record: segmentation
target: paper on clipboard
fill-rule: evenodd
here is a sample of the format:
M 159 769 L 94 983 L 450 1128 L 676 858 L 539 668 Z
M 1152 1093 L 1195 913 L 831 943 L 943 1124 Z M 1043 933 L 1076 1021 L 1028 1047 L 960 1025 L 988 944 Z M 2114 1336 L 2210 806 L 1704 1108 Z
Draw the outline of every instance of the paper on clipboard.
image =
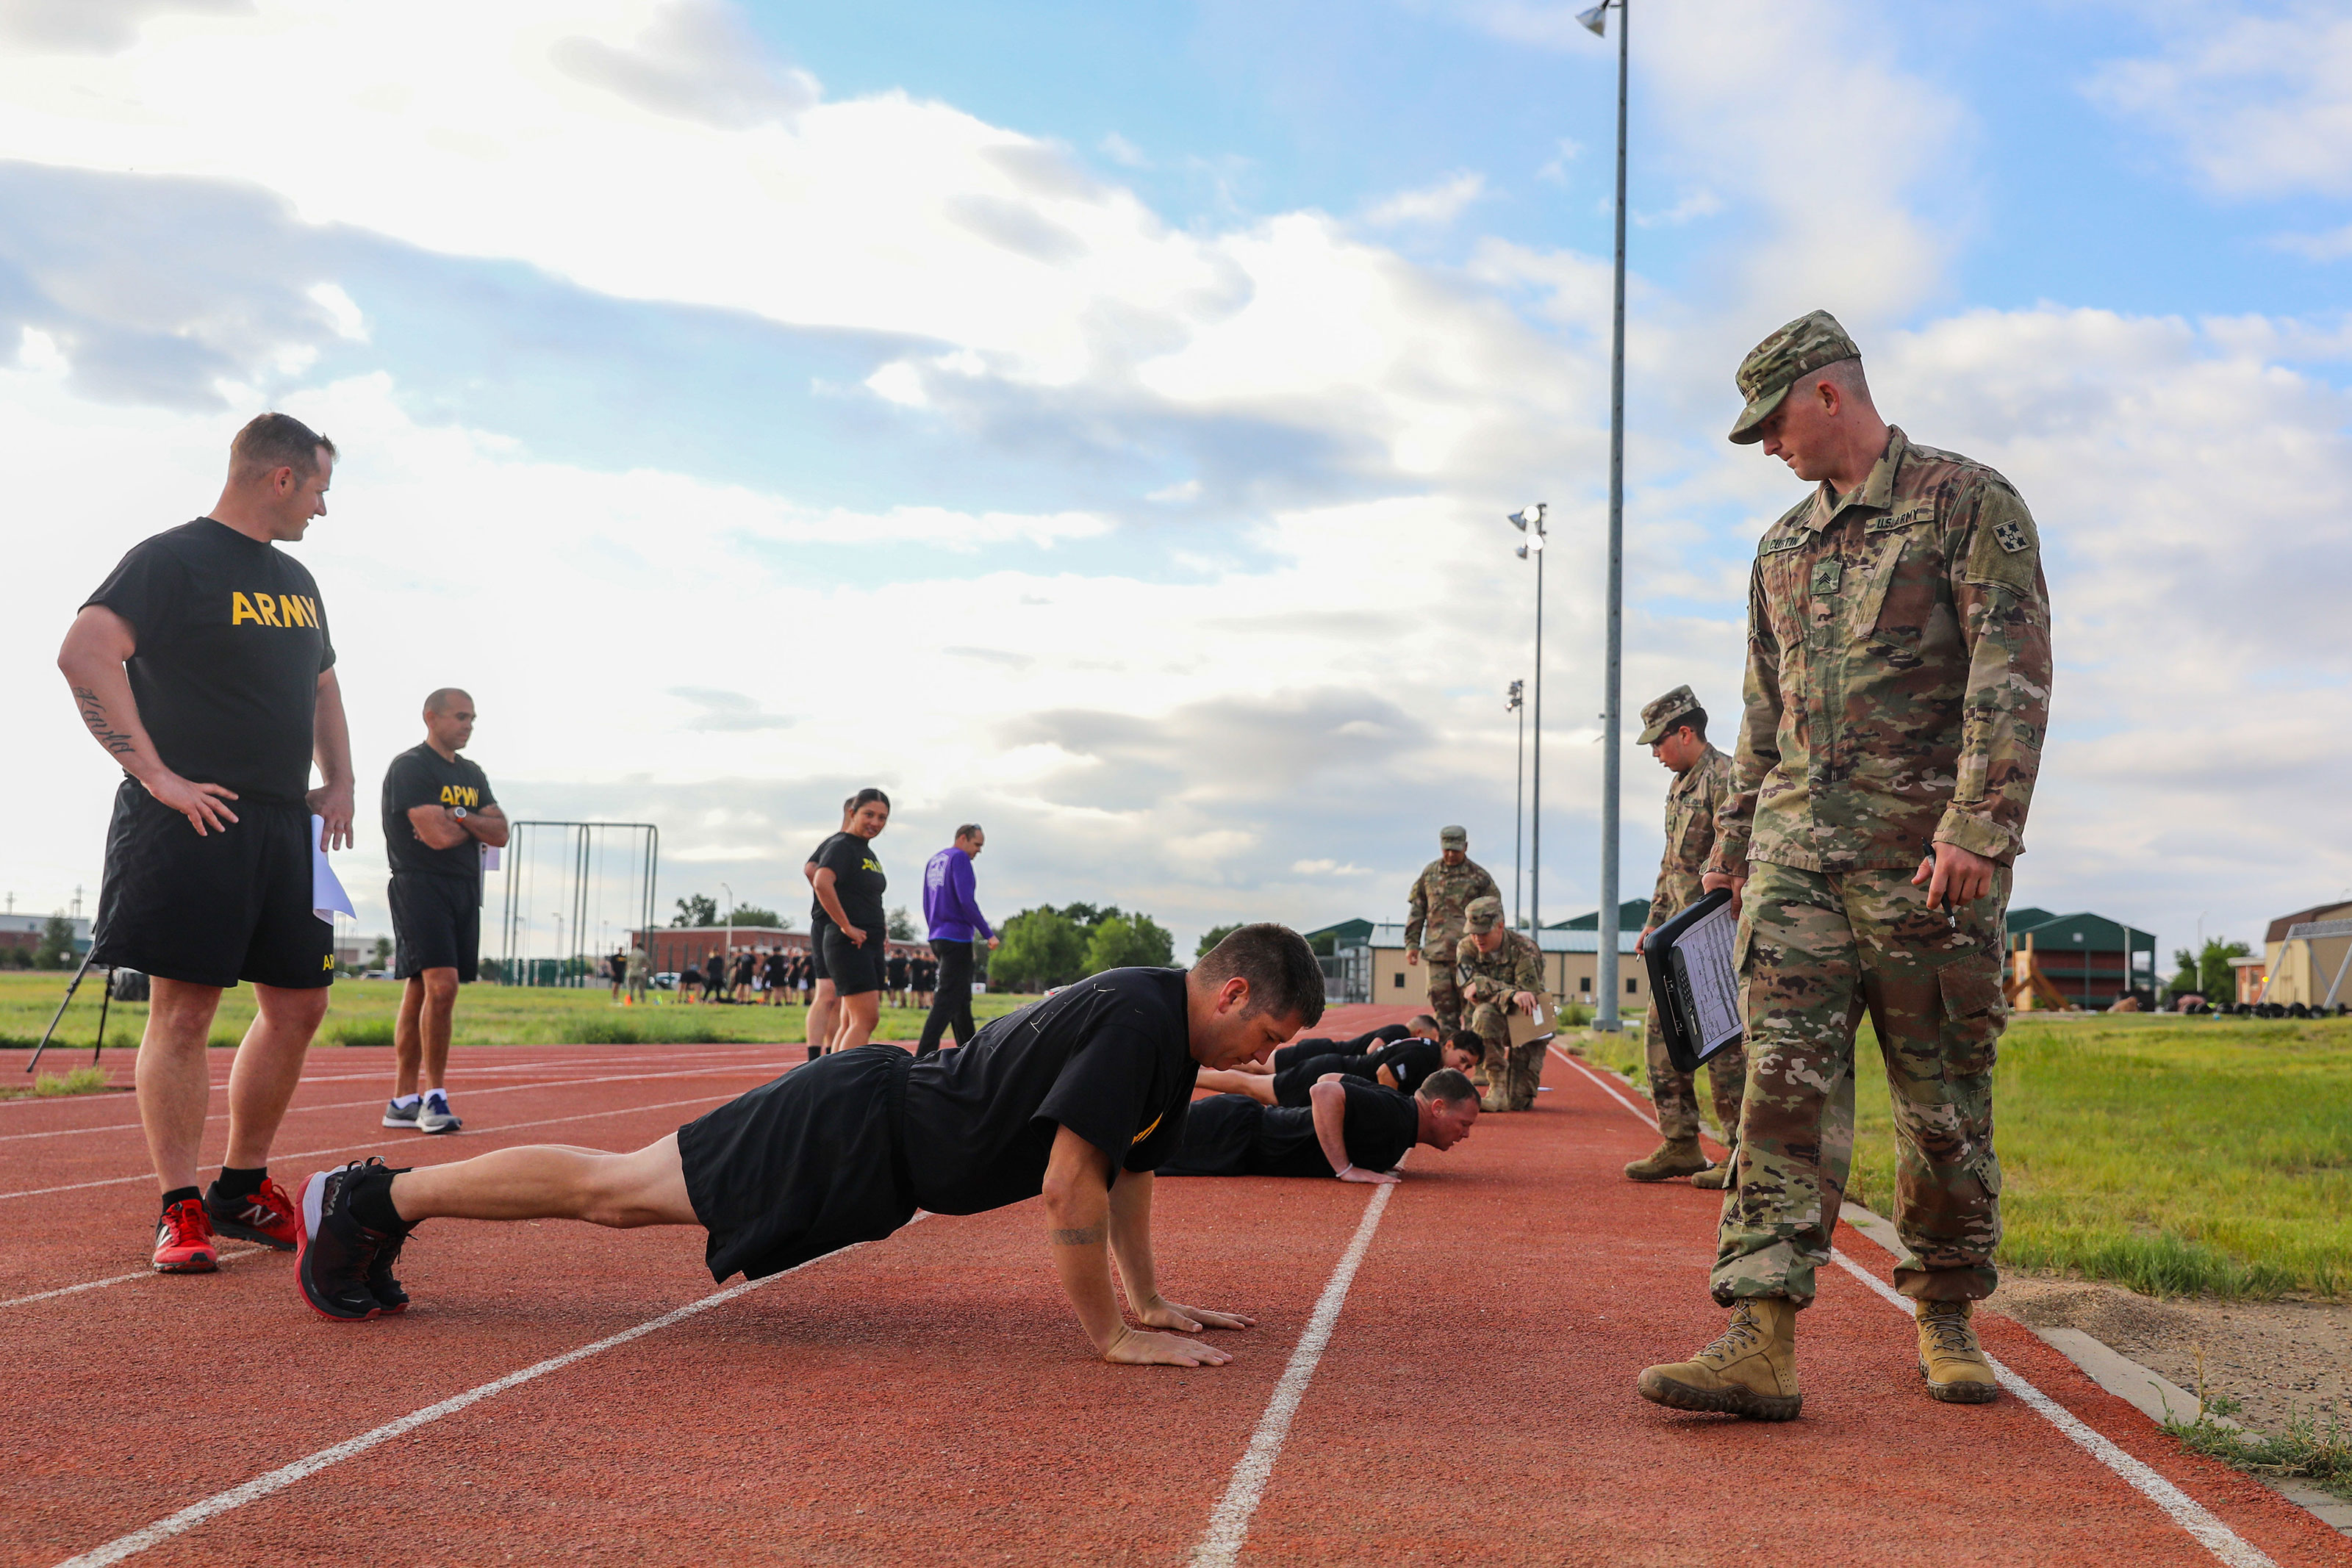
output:
M 1733 958 L 1738 917 L 1727 902 L 1689 927 L 1674 946 L 1675 956 L 1687 987 L 1688 1022 L 1696 1036 L 1697 1053 L 1704 1058 L 1739 1036 L 1745 1029 L 1738 1004 L 1738 983 Z
M 331 925 L 336 913 L 356 917 L 351 899 L 335 874 L 323 846 L 325 825 L 320 816 L 314 814 L 310 818 L 310 840 L 314 915 Z
M 1556 1013 L 1552 999 L 1547 993 L 1538 992 L 1536 996 L 1536 1009 L 1532 1016 L 1521 1011 L 1515 1006 L 1508 1008 L 1507 1017 L 1507 1037 L 1511 1045 L 1516 1047 L 1549 1040 L 1556 1035 Z

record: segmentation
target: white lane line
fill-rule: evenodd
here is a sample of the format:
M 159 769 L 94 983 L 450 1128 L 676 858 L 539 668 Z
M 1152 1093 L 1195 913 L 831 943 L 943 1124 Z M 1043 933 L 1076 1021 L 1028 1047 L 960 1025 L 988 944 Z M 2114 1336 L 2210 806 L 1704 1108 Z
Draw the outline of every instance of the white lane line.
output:
M 2276 1568 L 2272 1559 L 2248 1542 L 2168 1479 L 2078 1418 L 1988 1352 L 1988 1359 L 1999 1382 L 2105 1467 L 2132 1486 L 2230 1568 Z M 1907 1317 L 1913 1316 L 1912 1302 L 1841 1249 L 1832 1249 L 1832 1260 Z
M 55 1289 L 8 1300 L 0 1300 L 0 1310 L 110 1286 L 121 1283 L 157 1277 L 152 1268 L 130 1273 Z M 272 1249 L 257 1247 L 235 1251 L 221 1251 L 216 1254 L 217 1261 L 224 1264 L 244 1258 L 257 1256 Z
M 715 1308 L 769 1283 L 872 1243 L 859 1243 L 759 1281 L 746 1281 L 610 1336 L 543 1361 L 425 1407 L 201 1500 L 146 1526 L 63 1562 L 58 1568 L 96 1568 L 122 1561 L 197 1527 L 210 1519 L 280 1490 L 316 1473 L 481 1401 Z M 909 1225 L 926 1217 L 919 1210 Z
M 647 1105 L 633 1105 L 590 1113 L 506 1124 L 489 1131 L 489 1136 L 527 1128 L 649 1111 L 734 1098 L 731 1094 L 720 1093 Z M 155 1179 L 150 1172 L 43 1188 L 0 1193 L 0 1199 L 9 1199 Z M 314 1150 L 273 1153 L 273 1161 L 289 1161 L 348 1152 L 354 1145 L 350 1143 Z M 465 1145 L 452 1143 L 451 1148 L 465 1148 Z M 443 1140 L 434 1137 L 432 1143 L 438 1145 Z M 404 1139 L 402 1146 L 406 1146 L 411 1140 Z M 486 1147 L 481 1153 L 493 1152 Z
M 746 1063 L 739 1065 L 720 1064 L 664 1072 L 623 1074 L 514 1084 L 461 1091 L 459 1097 L 468 1101 L 499 1093 L 555 1089 L 620 1082 L 646 1082 L 677 1078 L 758 1071 L 792 1064 Z M 128 1130 L 139 1130 L 142 1124 L 137 1122 L 0 1135 L 0 1141 L 18 1141 Z M 373 1099 L 354 1102 L 289 1106 L 287 1114 L 368 1107 L 381 1103 Z M 206 1123 L 226 1119 L 226 1111 L 206 1115 Z
M 2246 1542 L 2158 1472 L 2130 1455 L 2064 1409 L 2030 1382 L 1988 1354 L 1999 1382 L 2074 1442 L 2158 1507 L 2217 1558 L 2232 1568 L 2276 1568 L 2272 1560 Z M 1832 1249 L 1832 1259 L 1907 1316 L 1914 1314 L 1910 1301 L 1840 1249 Z M 1552 1048 L 1553 1052 L 1582 1072 L 1654 1129 L 1656 1122 L 1584 1064 Z
M 1236 1562 L 1298 1406 L 1328 1343 L 1356 1272 L 1371 1242 L 1396 1184 L 1376 1186 L 1355 1233 L 1325 1287 L 1244 1453 L 1237 1462 L 1226 1490 L 1211 1516 L 1207 1530 L 1189 1560 L 1193 1568 L 1228 1568 Z

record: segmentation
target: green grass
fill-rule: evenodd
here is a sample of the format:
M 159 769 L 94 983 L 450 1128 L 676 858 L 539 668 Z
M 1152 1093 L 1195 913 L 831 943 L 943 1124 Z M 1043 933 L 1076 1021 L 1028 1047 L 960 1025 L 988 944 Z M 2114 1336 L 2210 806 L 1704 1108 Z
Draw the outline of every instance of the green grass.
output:
M 2225 1396 L 2201 1399 L 2194 1419 L 2165 1421 L 2164 1429 L 2189 1450 L 2263 1478 L 2304 1479 L 2337 1497 L 2352 1501 L 2352 1433 L 2340 1415 L 2330 1415 L 2324 1427 L 2315 1415 L 2294 1411 L 2284 1433 L 2263 1434 L 2217 1421 L 2213 1417 L 2233 1416 L 2240 1407 L 2239 1402 Z
M 2001 1042 L 1996 1092 L 1996 1140 L 2004 1172 L 2002 1263 L 2113 1281 L 2153 1296 L 2275 1297 L 2296 1292 L 2337 1298 L 2352 1291 L 2352 1020 L 2208 1019 L 2124 1015 L 2072 1021 L 2016 1020 Z M 1893 1210 L 1895 1159 L 1887 1101 L 1870 1030 L 1864 1024 L 1852 1198 L 1885 1215 Z M 1591 1060 L 1643 1079 L 1639 1037 L 1594 1037 L 1580 1048 Z
M 794 1007 L 682 1005 L 673 1001 L 642 1007 L 614 1007 L 604 987 L 584 990 L 509 988 L 483 984 L 463 988 L 457 1009 L 452 1042 L 461 1045 L 611 1043 L 635 1044 L 804 1041 L 805 1009 Z M 402 986 L 393 981 L 340 980 L 332 988 L 329 1013 L 318 1037 L 323 1046 L 389 1047 Z M 0 1046 L 29 1047 L 37 1041 L 70 977 L 57 972 L 0 973 Z M 98 982 L 89 979 L 58 1028 L 51 1050 L 89 1050 L 99 1014 Z M 244 986 L 225 993 L 210 1042 L 216 1047 L 235 1047 L 253 1016 L 253 990 Z M 115 1002 L 108 1009 L 107 1047 L 135 1047 L 145 1020 L 145 1004 Z M 909 1040 L 919 1035 L 925 1014 L 919 1009 L 884 1009 L 878 1038 Z M 992 994 L 973 998 L 975 1018 L 983 1022 L 1034 998 Z
M 96 1066 L 75 1068 L 62 1076 L 40 1072 L 30 1085 L 0 1085 L 0 1100 L 56 1097 L 106 1092 L 113 1087 L 106 1071 Z

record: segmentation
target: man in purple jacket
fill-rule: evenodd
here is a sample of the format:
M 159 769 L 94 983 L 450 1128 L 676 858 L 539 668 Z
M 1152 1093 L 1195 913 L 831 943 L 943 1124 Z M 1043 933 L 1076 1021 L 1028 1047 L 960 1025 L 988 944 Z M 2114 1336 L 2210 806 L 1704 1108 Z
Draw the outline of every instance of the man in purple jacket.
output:
M 937 1053 L 942 1035 L 951 1030 L 959 1048 L 976 1033 L 971 1001 L 975 939 L 983 939 L 992 951 L 999 942 L 976 904 L 972 859 L 984 848 L 985 835 L 977 823 L 958 827 L 951 845 L 935 854 L 926 865 L 923 882 L 923 902 L 929 943 L 939 961 L 938 985 L 919 1045 L 918 1057 Z

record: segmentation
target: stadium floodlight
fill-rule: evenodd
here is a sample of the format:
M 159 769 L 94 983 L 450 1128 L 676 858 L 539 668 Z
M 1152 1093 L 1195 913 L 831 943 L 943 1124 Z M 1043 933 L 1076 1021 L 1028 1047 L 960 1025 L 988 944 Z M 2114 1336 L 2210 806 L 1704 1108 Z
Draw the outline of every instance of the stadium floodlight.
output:
M 1575 19 L 1597 37 L 1605 37 L 1605 21 L 1609 0 L 1603 0 L 1603 3 L 1578 14 Z

